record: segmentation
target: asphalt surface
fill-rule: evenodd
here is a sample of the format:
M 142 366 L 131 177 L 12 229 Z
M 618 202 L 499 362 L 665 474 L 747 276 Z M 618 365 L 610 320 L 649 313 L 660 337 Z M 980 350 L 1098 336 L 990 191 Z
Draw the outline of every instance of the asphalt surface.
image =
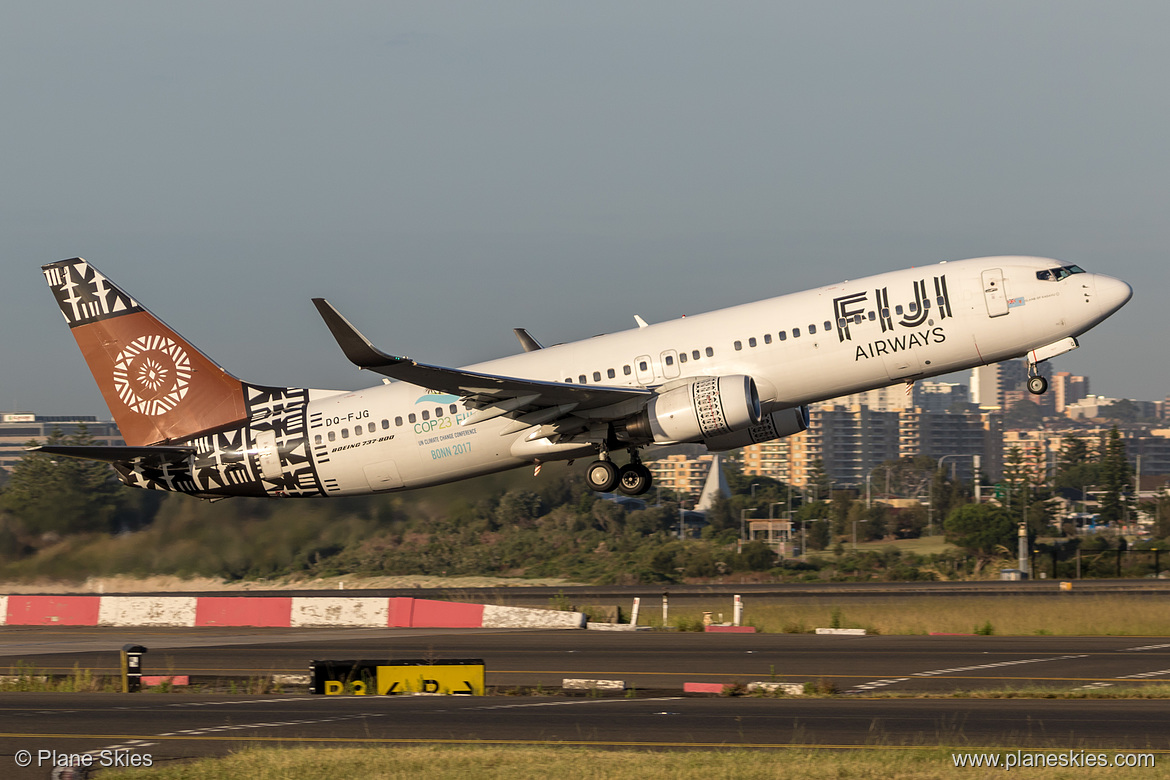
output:
M 189 674 L 206 683 L 218 678 L 247 678 L 273 674 L 306 674 L 312 660 L 416 658 L 483 658 L 488 686 L 504 690 L 519 686 L 559 688 L 566 677 L 617 679 L 638 690 L 680 692 L 685 682 L 829 681 L 841 692 L 914 692 L 1033 685 L 1068 686 L 1138 684 L 1144 681 L 1170 681 L 1170 637 L 833 636 L 798 634 L 712 634 L 650 631 L 626 632 L 445 629 L 314 629 L 7 627 L 0 631 L 0 670 L 26 665 L 51 674 L 69 674 L 76 666 L 100 674 L 120 673 L 119 648 L 132 642 L 149 648 L 143 662 L 144 674 Z
M 102 750 L 150 756 L 152 763 L 226 752 L 248 744 L 376 745 L 415 742 L 442 744 L 483 740 L 507 743 L 551 742 L 662 749 L 722 745 L 764 748 L 792 745 L 865 746 L 938 745 L 1170 750 L 1170 709 L 1163 700 L 882 699 L 874 695 L 1033 686 L 1093 689 L 1170 681 L 1170 637 L 819 636 L 815 635 L 441 629 L 319 629 L 6 627 L 0 630 L 0 671 L 21 664 L 49 673 L 68 673 L 76 667 L 114 675 L 119 667 L 118 648 L 127 643 L 145 644 L 144 674 L 190 674 L 198 682 L 306 672 L 311 659 L 483 658 L 488 686 L 498 694 L 537 687 L 554 692 L 566 677 L 622 680 L 637 698 L 591 698 L 587 696 L 390 697 L 310 696 L 293 687 L 281 695 L 245 696 L 210 693 L 70 694 L 0 693 L 0 777 L 49 777 L 49 765 L 18 768 L 18 751 L 69 753 Z M 681 695 L 684 682 L 733 683 L 822 680 L 846 695 L 832 699 L 716 698 Z
M 0 774 L 7 778 L 44 778 L 50 776 L 52 754 L 91 753 L 95 762 L 146 760 L 155 765 L 191 757 L 217 755 L 256 745 L 389 746 L 400 744 L 563 744 L 651 749 L 706 747 L 760 749 L 813 745 L 881 749 L 940 744 L 961 746 L 965 750 L 1030 747 L 1170 750 L 1170 712 L 1160 701 L 1000 700 L 825 700 L 660 697 L 633 699 L 530 697 L 385 697 L 142 695 L 98 694 L 72 695 L 28 693 L 0 696 Z M 27 755 L 33 765 L 20 768 Z

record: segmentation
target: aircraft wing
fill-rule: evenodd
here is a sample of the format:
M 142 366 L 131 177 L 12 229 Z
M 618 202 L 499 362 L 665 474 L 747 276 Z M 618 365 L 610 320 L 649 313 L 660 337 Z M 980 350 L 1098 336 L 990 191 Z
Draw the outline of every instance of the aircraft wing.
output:
M 111 463 L 120 462 L 131 462 L 140 459 L 151 465 L 172 464 L 184 464 L 192 456 L 196 454 L 196 449 L 192 447 L 159 445 L 155 446 L 78 445 L 43 445 L 29 448 L 29 451 L 38 452 L 50 455 L 57 455 L 81 459 L 102 461 Z
M 649 390 L 625 387 L 587 386 L 495 375 L 423 364 L 406 357 L 393 356 L 379 350 L 331 305 L 325 299 L 315 298 L 314 303 L 346 357 L 358 367 L 425 388 L 461 396 L 468 405 L 482 411 L 467 420 L 465 424 L 480 422 L 495 416 L 505 415 L 533 425 L 550 423 L 572 413 L 594 419 L 620 419 L 640 407 L 651 394 Z M 612 408 L 612 415 L 605 411 Z

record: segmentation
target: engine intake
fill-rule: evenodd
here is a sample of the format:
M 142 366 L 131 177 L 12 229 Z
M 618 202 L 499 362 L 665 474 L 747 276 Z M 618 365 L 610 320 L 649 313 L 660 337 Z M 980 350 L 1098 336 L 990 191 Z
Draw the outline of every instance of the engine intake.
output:
M 697 441 L 719 436 L 753 425 L 760 420 L 761 408 L 758 393 L 753 379 L 745 375 L 731 375 L 720 377 L 702 377 L 655 394 L 644 409 L 627 424 L 625 430 L 628 438 L 633 441 L 652 441 L 659 444 Z

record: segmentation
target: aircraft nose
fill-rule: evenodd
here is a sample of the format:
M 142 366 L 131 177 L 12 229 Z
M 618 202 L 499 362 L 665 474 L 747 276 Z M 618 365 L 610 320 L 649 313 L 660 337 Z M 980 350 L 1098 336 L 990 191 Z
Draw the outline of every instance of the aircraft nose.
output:
M 1119 309 L 1131 299 L 1133 292 L 1132 287 L 1127 283 L 1119 279 L 1098 274 L 1095 283 L 1098 304 L 1103 316 L 1108 316 Z

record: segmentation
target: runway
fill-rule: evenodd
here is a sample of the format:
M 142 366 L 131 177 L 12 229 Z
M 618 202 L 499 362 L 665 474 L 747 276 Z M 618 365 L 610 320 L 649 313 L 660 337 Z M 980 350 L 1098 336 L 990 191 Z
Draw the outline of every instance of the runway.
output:
M 102 674 L 117 674 L 120 668 L 118 650 L 127 643 L 146 645 L 145 674 L 186 674 L 202 680 L 275 674 L 305 674 L 312 659 L 482 658 L 486 663 L 487 685 L 502 690 L 520 686 L 558 689 L 565 677 L 620 679 L 631 689 L 680 692 L 685 682 L 830 681 L 840 692 L 915 692 L 1030 685 L 1095 686 L 1170 680 L 1170 638 L 1094 637 L 874 636 L 864 637 L 775 634 L 712 634 L 650 631 L 626 632 L 432 629 L 239 629 L 6 627 L 0 634 L 0 671 L 24 662 L 48 673 L 66 674 L 77 666 Z
M 0 632 L 0 670 L 22 661 L 48 672 L 67 673 L 77 666 L 112 675 L 118 669 L 118 648 L 129 642 L 147 645 L 146 674 L 190 674 L 196 681 L 306 672 L 310 659 L 483 658 L 491 697 L 330 697 L 293 693 L 258 696 L 214 694 L 0 694 L 0 766 L 12 767 L 17 750 L 79 752 L 120 747 L 159 761 L 227 752 L 248 744 L 366 745 L 487 741 L 506 744 L 557 743 L 662 749 L 708 746 L 766 749 L 797 745 L 892 747 L 910 745 L 1087 747 L 1170 750 L 1170 712 L 1160 700 L 938 699 L 872 698 L 877 694 L 1036 686 L 1089 689 L 1170 680 L 1170 638 L 1100 637 L 846 636 L 441 629 L 151 629 L 8 627 Z M 827 699 L 683 696 L 683 682 L 826 681 L 844 695 Z M 558 692 L 564 677 L 621 679 L 631 691 L 630 698 L 498 694 L 537 688 Z M 29 769 L 10 777 L 46 777 L 48 772 Z
M 1066 747 L 1163 751 L 1170 749 L 1170 712 L 1158 701 L 736 699 L 668 697 L 609 699 L 538 697 L 409 697 L 211 696 L 8 694 L 0 698 L 0 762 L 6 777 L 46 778 L 47 767 L 15 768 L 17 751 L 73 753 L 121 750 L 150 757 L 152 764 L 197 756 L 216 755 L 255 745 L 384 746 L 403 744 L 559 744 L 658 750 L 691 748 L 768 749 L 810 746 L 897 749 L 909 746 L 960 745 L 966 750 L 989 748 Z

